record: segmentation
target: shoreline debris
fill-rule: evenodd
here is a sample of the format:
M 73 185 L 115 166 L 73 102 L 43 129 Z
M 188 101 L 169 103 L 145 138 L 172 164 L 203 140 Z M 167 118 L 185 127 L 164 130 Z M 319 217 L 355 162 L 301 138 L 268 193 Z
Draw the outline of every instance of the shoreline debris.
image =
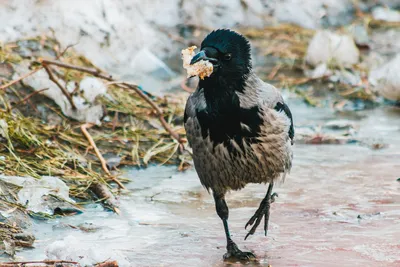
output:
M 28 267 L 54 267 L 58 266 L 67 267 L 79 267 L 81 266 L 78 262 L 62 260 L 44 260 L 42 261 L 25 261 L 5 262 L 0 262 L 0 267 L 23 267 L 21 266 Z
M 140 167 L 155 163 L 180 165 L 189 164 L 189 157 L 179 154 L 179 147 L 185 143 L 184 130 L 180 122 L 183 118 L 183 101 L 178 97 L 167 96 L 163 97 L 150 96 L 137 85 L 129 82 L 121 82 L 95 66 L 83 56 L 76 53 L 72 48 L 59 52 L 57 41 L 47 36 L 39 36 L 20 42 L 5 43 L 0 48 L 1 65 L 6 67 L 0 69 L 0 150 L 0 185 L 7 184 L 7 177 L 17 177 L 30 180 L 35 183 L 45 182 L 47 176 L 59 180 L 68 190 L 67 195 L 58 196 L 58 190 L 49 188 L 43 195 L 37 195 L 36 202 L 47 201 L 45 210 L 29 207 L 35 202 L 19 203 L 29 198 L 18 198 L 18 192 L 23 192 L 23 185 L 9 185 L 11 197 L 1 196 L 1 218 L 5 217 L 5 223 L 18 227 L 5 228 L 4 235 L 11 254 L 15 246 L 22 244 L 13 233 L 20 231 L 30 222 L 29 217 L 37 219 L 49 219 L 61 216 L 66 216 L 82 212 L 80 203 L 87 203 L 101 201 L 104 207 L 118 213 L 119 209 L 114 195 L 117 191 L 112 189 L 108 184 L 115 183 L 122 189 L 127 181 L 114 165 L 112 172 L 104 163 L 104 155 L 118 155 L 120 166 L 128 165 Z M 158 149 L 152 149 L 156 143 Z M 21 47 L 29 43 L 29 47 Z M 30 47 L 36 47 L 31 52 Z M 27 57 L 25 51 L 30 51 Z

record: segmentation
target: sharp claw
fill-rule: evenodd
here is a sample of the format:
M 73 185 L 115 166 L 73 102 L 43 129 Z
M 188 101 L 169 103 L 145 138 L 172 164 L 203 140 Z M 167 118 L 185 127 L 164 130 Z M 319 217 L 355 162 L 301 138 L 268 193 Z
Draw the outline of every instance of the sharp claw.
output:
M 245 228 L 246 229 L 248 228 L 246 227 L 253 225 L 254 221 L 254 217 L 253 219 L 254 216 L 246 223 Z
M 250 232 L 245 236 L 244 240 L 246 240 L 250 234 Z
M 255 231 L 253 231 L 254 225 L 253 227 L 247 234 L 244 239 L 244 240 L 248 240 L 246 239 L 251 235 L 253 235 Z
M 262 213 L 258 218 L 257 216 L 257 220 L 251 229 L 246 236 L 245 239 L 246 240 L 249 235 L 253 235 L 255 232 L 255 231 L 259 225 L 264 215 Z
M 248 228 L 246 227 L 253 225 L 256 218 L 257 218 L 258 210 L 257 210 L 255 214 L 255 215 L 252 216 L 250 220 L 246 223 L 245 228 L 246 229 Z
M 271 203 L 275 202 L 275 197 L 278 197 L 278 194 L 275 192 L 270 195 L 269 199 L 264 199 L 255 213 L 251 218 L 245 225 L 246 230 L 248 226 L 252 226 L 251 230 L 248 233 L 244 239 L 246 240 L 249 236 L 254 234 L 262 219 L 264 217 L 265 220 L 264 225 L 264 230 L 265 236 L 267 236 L 268 230 L 269 213 L 270 205 Z M 268 214 L 264 213 L 267 212 Z
M 255 232 L 255 228 L 256 229 L 258 225 L 254 225 L 247 234 L 245 238 L 245 241 L 251 234 L 252 236 Z
M 256 256 L 251 252 L 244 252 L 239 249 L 233 241 L 229 244 L 227 246 L 227 252 L 228 253 L 224 254 L 224 260 L 230 260 L 230 258 L 232 258 L 236 260 L 247 261 L 255 260 L 256 258 Z

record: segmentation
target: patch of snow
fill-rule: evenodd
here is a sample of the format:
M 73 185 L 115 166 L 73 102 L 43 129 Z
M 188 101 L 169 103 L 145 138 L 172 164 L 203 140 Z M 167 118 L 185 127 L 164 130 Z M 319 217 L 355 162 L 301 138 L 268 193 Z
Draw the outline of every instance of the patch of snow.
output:
M 398 101 L 400 101 L 400 53 L 395 58 L 379 67 L 371 71 L 369 77 L 369 81 L 375 91 L 387 99 Z
M 97 78 L 91 77 L 86 77 L 80 81 L 79 87 L 81 91 L 82 89 L 85 99 L 92 104 L 97 96 L 106 94 L 107 90 L 107 88 L 103 81 Z
M 373 18 L 377 20 L 381 20 L 391 22 L 400 22 L 400 12 L 389 8 L 381 7 L 377 7 L 372 10 L 372 14 Z
M 305 59 L 309 64 L 316 66 L 322 63 L 328 63 L 328 64 L 333 62 L 340 66 L 349 66 L 358 62 L 359 58 L 359 51 L 355 44 L 353 39 L 349 36 L 345 35 L 341 35 L 331 32 L 327 30 L 323 30 L 317 32 L 311 41 L 308 47 Z
M 66 96 L 61 92 L 60 88 L 49 79 L 47 72 L 43 69 L 38 71 L 34 74 L 24 79 L 24 83 L 36 90 L 47 88 L 49 89 L 41 93 L 53 100 L 61 109 L 64 115 L 82 122 L 94 123 L 95 124 L 101 124 L 100 120 L 104 113 L 102 106 L 93 102 L 98 95 L 106 94 L 107 88 L 103 82 L 96 78 L 88 77 L 83 79 L 80 83 L 80 88 L 83 92 L 83 96 L 79 95 L 74 95 L 72 98 L 76 107 L 75 111 L 72 107 Z M 16 73 L 14 79 L 21 75 L 25 74 L 29 71 L 28 67 L 21 64 L 15 66 Z M 72 91 L 74 85 L 67 84 L 62 80 L 58 80 L 59 83 L 69 91 Z
M 49 260 L 57 260 L 74 261 L 78 262 L 82 266 L 93 266 L 98 263 L 106 261 L 111 259 L 117 261 L 119 266 L 133 266 L 119 251 L 114 251 L 107 248 L 102 247 L 101 244 L 94 244 L 91 241 L 88 245 L 84 240 L 81 240 L 71 235 L 64 237 L 64 239 L 56 241 L 50 244 L 45 248 L 46 254 Z

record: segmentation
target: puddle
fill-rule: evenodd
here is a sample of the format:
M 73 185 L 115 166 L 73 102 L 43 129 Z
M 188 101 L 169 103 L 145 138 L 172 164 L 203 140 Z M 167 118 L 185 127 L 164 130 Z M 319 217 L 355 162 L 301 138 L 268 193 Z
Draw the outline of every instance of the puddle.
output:
M 239 192 L 228 194 L 227 201 L 230 211 L 230 225 L 233 238 L 240 248 L 254 251 L 260 258 L 259 264 L 250 266 L 366 266 L 400 266 L 400 182 L 395 180 L 400 177 L 400 110 L 389 107 L 343 115 L 332 114 L 329 110 L 305 107 L 298 99 L 290 102 L 296 121 L 296 125 L 323 123 L 332 119 L 347 119 L 359 126 L 358 137 L 376 140 L 389 144 L 387 148 L 379 150 L 353 144 L 345 145 L 295 145 L 294 150 L 294 168 L 284 184 L 278 185 L 275 189 L 279 196 L 271 211 L 269 237 L 264 237 L 261 228 L 246 241 L 243 240 L 247 232 L 244 228 L 245 223 L 252 216 L 266 192 L 267 185 L 251 185 Z M 225 238 L 222 224 L 216 213 L 212 197 L 200 186 L 196 173 L 192 170 L 177 174 L 174 167 L 151 167 L 146 170 L 125 169 L 126 175 L 133 180 L 127 186 L 131 193 L 120 197 L 121 215 L 105 212 L 100 205 L 89 205 L 83 214 L 50 221 L 36 221 L 32 227 L 37 239 L 34 249 L 17 253 L 18 259 L 41 260 L 46 258 L 46 246 L 53 244 L 49 250 L 55 255 L 75 249 L 75 253 L 91 254 L 89 260 L 118 260 L 121 266 L 227 266 L 222 260 L 225 249 Z M 70 245 L 57 247 L 52 242 L 66 238 Z M 72 228 L 66 225 L 77 227 L 83 223 L 88 232 Z

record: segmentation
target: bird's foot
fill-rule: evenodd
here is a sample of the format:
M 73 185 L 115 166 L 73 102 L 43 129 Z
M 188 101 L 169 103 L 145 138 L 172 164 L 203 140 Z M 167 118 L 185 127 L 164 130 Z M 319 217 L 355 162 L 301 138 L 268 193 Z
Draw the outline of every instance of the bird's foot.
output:
M 255 213 L 247 223 L 245 226 L 245 230 L 249 226 L 253 225 L 252 227 L 246 236 L 245 241 L 249 236 L 254 234 L 262 219 L 264 216 L 264 226 L 265 236 L 267 236 L 269 218 L 270 210 L 270 203 L 271 205 L 275 201 L 275 197 L 279 197 L 277 193 L 273 193 L 269 199 L 266 198 L 261 202 L 259 207 Z
M 233 241 L 232 241 L 228 243 L 227 248 L 227 252 L 224 256 L 224 260 L 232 261 L 233 260 L 238 261 L 236 260 L 243 261 L 254 261 L 256 260 L 256 256 L 251 252 L 245 252 L 241 251 Z

